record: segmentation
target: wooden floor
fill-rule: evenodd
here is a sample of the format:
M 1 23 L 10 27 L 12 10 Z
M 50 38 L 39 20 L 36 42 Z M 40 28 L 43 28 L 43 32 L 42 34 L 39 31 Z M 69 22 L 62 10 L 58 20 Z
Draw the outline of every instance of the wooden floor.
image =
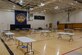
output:
M 69 42 L 68 39 L 69 41 L 69 37 L 65 37 L 65 36 L 61 39 L 57 39 L 58 35 L 57 36 L 56 32 L 54 32 L 50 33 L 50 38 L 48 35 L 46 38 L 46 33 L 44 36 L 40 35 L 40 33 L 39 32 L 35 32 L 31 34 L 29 33 L 31 32 L 25 31 L 11 31 L 15 33 L 15 37 L 26 36 L 28 37 L 36 40 L 36 42 L 33 42 L 33 49 L 35 53 L 34 55 L 65 55 L 69 54 L 70 55 L 69 53 L 73 52 L 77 52 L 82 54 L 82 31 L 74 31 L 75 34 L 73 38 L 74 38 L 74 41 Z M 4 37 L 3 39 L 5 42 L 15 55 L 24 55 L 24 52 L 27 50 L 24 48 L 17 48 L 17 41 L 12 40 L 6 41 L 8 40 L 4 40 Z M 4 45 L 2 41 L 0 41 L 0 55 L 9 55 L 9 53 Z M 30 55 L 32 55 L 31 53 Z

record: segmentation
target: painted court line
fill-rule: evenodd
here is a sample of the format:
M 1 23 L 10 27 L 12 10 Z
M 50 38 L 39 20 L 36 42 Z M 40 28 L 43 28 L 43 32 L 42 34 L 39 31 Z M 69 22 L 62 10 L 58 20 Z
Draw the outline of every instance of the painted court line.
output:
M 80 47 L 67 52 L 62 54 L 63 55 L 67 54 L 80 49 L 82 48 L 82 46 Z
M 4 41 L 2 38 L 0 38 L 4 45 L 8 51 L 10 55 L 14 55 L 14 54 L 8 46 Z

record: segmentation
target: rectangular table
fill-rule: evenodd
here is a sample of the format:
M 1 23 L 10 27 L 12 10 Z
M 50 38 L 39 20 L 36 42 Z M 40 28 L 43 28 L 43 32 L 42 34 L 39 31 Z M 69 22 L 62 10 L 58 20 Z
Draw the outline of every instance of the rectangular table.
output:
M 10 40 L 11 38 L 14 39 L 14 33 L 10 32 L 5 32 L 5 34 Z
M 63 37 L 61 36 L 64 35 L 69 35 L 67 36 L 71 38 L 68 40 L 71 41 L 72 40 L 73 42 L 73 37 L 74 33 L 64 32 L 57 32 L 58 36 L 59 34 L 58 39 Z
M 46 38 L 48 36 L 50 36 L 51 31 L 47 30 L 42 30 L 38 32 L 42 33 L 39 35 L 43 35 L 46 34 Z
M 16 38 L 18 41 L 18 46 L 17 47 L 21 46 L 20 43 L 20 42 L 25 43 L 27 43 L 27 52 L 24 53 L 24 55 L 26 55 L 26 53 L 28 53 L 32 52 L 34 55 L 34 51 L 32 49 L 32 42 L 36 41 L 36 40 L 23 36 L 22 37 L 18 37 Z M 30 50 L 29 51 L 28 46 L 30 46 Z

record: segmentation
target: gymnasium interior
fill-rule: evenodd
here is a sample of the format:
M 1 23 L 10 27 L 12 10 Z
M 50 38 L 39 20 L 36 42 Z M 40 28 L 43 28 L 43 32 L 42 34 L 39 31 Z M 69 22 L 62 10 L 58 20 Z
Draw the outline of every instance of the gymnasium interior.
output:
M 82 55 L 82 37 L 82 0 L 0 0 L 0 55 Z

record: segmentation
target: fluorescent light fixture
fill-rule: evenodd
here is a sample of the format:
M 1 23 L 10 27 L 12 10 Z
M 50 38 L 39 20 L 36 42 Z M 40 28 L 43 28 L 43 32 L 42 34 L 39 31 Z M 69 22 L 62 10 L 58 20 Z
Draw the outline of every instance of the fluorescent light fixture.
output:
M 33 8 L 30 8 L 30 10 L 33 10 Z
M 54 6 L 54 9 L 58 9 L 59 7 L 60 6 L 56 6 L 55 8 Z
M 42 3 L 38 6 L 40 7 L 45 5 L 46 4 Z
M 40 11 L 42 12 L 46 12 L 46 10 L 42 10 L 44 11 Z
M 41 6 L 44 6 L 46 4 L 42 3 L 41 2 Z
M 77 1 L 74 2 L 79 3 Z
M 15 9 L 16 7 L 17 6 L 13 5 L 12 9 Z
M 23 5 L 23 0 L 20 0 L 19 3 L 19 4 Z
M 69 3 L 72 5 L 74 5 L 74 3 Z
M 45 12 L 46 12 L 46 10 L 42 10 Z

